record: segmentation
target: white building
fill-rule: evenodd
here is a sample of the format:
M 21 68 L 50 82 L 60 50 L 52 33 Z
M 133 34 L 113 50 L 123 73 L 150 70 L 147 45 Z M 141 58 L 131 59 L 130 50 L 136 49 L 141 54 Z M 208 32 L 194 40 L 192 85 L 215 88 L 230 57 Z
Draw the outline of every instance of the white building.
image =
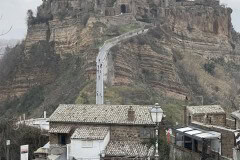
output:
M 71 151 L 68 151 L 68 157 L 70 160 L 73 156 L 76 159 L 84 159 L 99 160 L 101 155 L 105 149 L 110 140 L 110 134 L 109 127 L 91 127 L 84 126 L 77 128 L 71 137 L 71 142 L 70 147 L 67 148 Z
M 131 105 L 60 105 L 50 117 L 49 119 L 50 125 L 49 133 L 50 145 L 50 152 L 48 158 L 52 160 L 71 160 L 75 159 L 80 160 L 89 160 L 112 159 L 122 157 L 145 159 L 151 157 L 154 152 L 154 146 L 148 146 L 145 142 L 153 138 L 154 134 L 155 123 L 152 120 L 149 106 Z

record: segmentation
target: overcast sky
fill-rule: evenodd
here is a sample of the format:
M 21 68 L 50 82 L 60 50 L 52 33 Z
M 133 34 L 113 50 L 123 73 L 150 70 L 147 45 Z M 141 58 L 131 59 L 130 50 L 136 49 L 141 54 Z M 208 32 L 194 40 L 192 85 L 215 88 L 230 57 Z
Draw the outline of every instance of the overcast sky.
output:
M 0 33 L 4 33 L 3 32 L 8 30 L 11 26 L 13 27 L 11 31 L 11 32 L 4 36 L 0 37 L 2 39 L 22 39 L 25 37 L 27 28 L 26 23 L 26 13 L 28 9 L 31 9 L 36 12 L 37 6 L 39 6 L 42 2 L 42 0 L 0 0 L 0 15 L 2 15 L 2 19 L 0 21 Z M 221 0 L 221 3 L 223 3 L 227 4 L 227 6 L 232 8 L 233 10 L 232 16 L 234 28 L 239 32 L 240 32 L 240 0 Z

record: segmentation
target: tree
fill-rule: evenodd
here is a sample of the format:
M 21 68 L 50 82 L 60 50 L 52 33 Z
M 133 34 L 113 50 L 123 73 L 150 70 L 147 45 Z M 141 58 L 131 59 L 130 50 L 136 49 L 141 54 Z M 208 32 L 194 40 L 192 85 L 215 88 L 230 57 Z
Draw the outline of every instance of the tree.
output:
M 0 34 L 0 36 L 2 36 L 7 34 L 12 30 L 12 26 L 6 31 L 2 31 Z M 1 20 L 3 16 L 1 16 L 0 19 Z

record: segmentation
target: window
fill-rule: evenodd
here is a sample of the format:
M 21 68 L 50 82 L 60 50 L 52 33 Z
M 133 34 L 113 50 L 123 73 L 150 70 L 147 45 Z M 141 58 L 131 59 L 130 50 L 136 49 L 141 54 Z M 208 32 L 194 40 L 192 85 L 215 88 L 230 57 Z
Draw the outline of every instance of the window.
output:
M 123 4 L 121 6 L 121 13 L 126 13 L 126 6 L 127 5 Z
M 140 137 L 143 138 L 151 138 L 151 132 L 152 134 L 151 129 L 143 128 L 142 128 L 140 131 Z
M 66 134 L 58 134 L 58 138 L 59 144 L 66 145 Z
M 82 148 L 93 148 L 93 141 L 82 141 Z

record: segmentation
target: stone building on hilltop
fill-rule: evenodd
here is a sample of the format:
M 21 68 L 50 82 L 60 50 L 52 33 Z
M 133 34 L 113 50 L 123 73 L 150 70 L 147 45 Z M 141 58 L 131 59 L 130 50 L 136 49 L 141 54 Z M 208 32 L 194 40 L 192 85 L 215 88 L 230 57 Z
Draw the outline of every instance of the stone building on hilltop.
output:
M 189 125 L 189 123 L 190 125 L 193 121 L 202 123 L 211 125 L 224 126 L 226 125 L 226 114 L 222 107 L 219 105 L 206 105 L 204 106 L 187 106 L 185 110 L 184 116 L 185 120 L 185 123 Z
M 43 19 L 48 18 L 52 16 L 54 17 L 58 16 L 62 17 L 67 16 L 77 17 L 81 16 L 85 14 L 91 14 L 97 16 L 114 16 L 122 14 L 130 14 L 139 18 L 155 18 L 158 16 L 162 16 L 162 9 L 177 6 L 201 5 L 210 6 L 219 6 L 219 0 L 45 0 L 42 6 L 38 7 L 38 16 Z
M 152 120 L 148 106 L 112 105 L 60 105 L 50 117 L 50 157 L 54 155 L 59 157 L 64 156 L 69 158 L 82 159 L 86 158 L 91 159 L 99 159 L 105 157 L 104 159 L 123 157 L 145 159 L 152 156 L 154 152 L 154 147 L 152 147 L 150 141 L 154 133 L 155 124 Z

